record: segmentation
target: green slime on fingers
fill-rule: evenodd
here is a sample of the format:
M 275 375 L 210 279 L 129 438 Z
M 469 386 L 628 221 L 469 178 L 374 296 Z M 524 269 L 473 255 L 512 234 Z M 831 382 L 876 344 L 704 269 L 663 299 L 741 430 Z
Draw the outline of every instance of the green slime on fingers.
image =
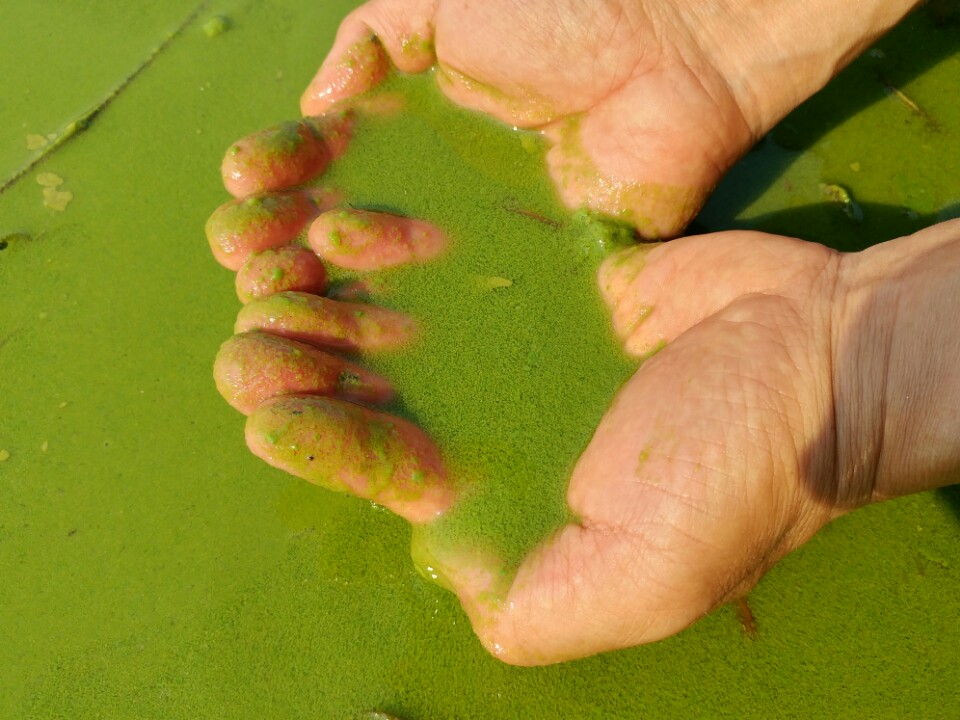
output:
M 545 172 L 539 136 L 507 128 L 447 103 L 430 75 L 391 77 L 378 92 L 401 94 L 406 103 L 403 113 L 389 117 L 366 116 L 358 121 L 351 149 L 334 164 L 322 182 L 343 189 L 354 207 L 384 210 L 433 222 L 448 235 L 452 247 L 442 258 L 422 266 L 391 271 L 391 292 L 375 302 L 412 314 L 424 326 L 420 341 L 397 355 L 370 355 L 365 363 L 394 381 L 400 401 L 387 409 L 418 423 L 439 444 L 452 477 L 465 488 L 462 501 L 427 530 L 441 546 L 468 544 L 495 552 L 511 572 L 529 551 L 570 518 L 565 501 L 566 482 L 574 464 L 617 389 L 638 365 L 618 348 L 596 288 L 595 273 L 604 254 L 633 237 L 624 227 L 581 212 L 575 217 L 559 205 Z M 430 172 L 411 158 L 430 158 Z M 532 140 L 540 152 L 526 151 Z M 478 275 L 496 282 L 477 283 Z

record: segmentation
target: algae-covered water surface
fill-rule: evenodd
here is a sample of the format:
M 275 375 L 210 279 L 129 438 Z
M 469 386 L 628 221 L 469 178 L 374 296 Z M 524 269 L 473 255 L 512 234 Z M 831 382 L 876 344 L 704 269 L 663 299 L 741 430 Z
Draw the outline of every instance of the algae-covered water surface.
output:
M 241 417 L 218 397 L 209 373 L 218 345 L 230 335 L 237 308 L 232 276 L 214 263 L 202 235 L 205 217 L 226 198 L 217 178 L 221 154 L 235 138 L 296 115 L 297 100 L 352 2 L 283 0 L 210 4 L 74 3 L 40 5 L 0 1 L 7 32 L 0 53 L 0 97 L 0 185 L 27 169 L 0 196 L 0 718 L 109 717 L 361 717 L 376 710 L 402 718 L 949 717 L 960 701 L 954 676 L 960 640 L 960 496 L 955 489 L 915 496 L 858 512 L 832 525 L 763 580 L 750 599 L 759 633 L 748 638 L 728 608 L 663 643 L 547 668 L 523 669 L 503 665 L 482 651 L 453 595 L 419 577 L 409 558 L 410 528 L 377 506 L 319 489 L 268 467 L 246 452 Z M 398 386 L 397 411 L 428 428 L 454 470 L 479 489 L 454 530 L 495 494 L 502 512 L 484 527 L 485 536 L 512 559 L 564 518 L 563 480 L 614 390 L 633 368 L 613 342 L 591 279 L 599 254 L 588 227 L 559 208 L 542 174 L 536 140 L 439 104 L 427 77 L 398 86 L 408 99 L 401 115 L 362 121 L 354 145 L 328 176 L 355 206 L 399 211 L 435 222 L 450 235 L 453 250 L 440 264 L 382 274 L 381 302 L 414 314 L 424 323 L 422 342 L 398 355 L 367 359 Z M 793 114 L 736 167 L 697 221 L 700 228 L 758 227 L 853 249 L 959 214 L 960 198 L 960 25 L 922 10 L 867 53 L 829 87 Z

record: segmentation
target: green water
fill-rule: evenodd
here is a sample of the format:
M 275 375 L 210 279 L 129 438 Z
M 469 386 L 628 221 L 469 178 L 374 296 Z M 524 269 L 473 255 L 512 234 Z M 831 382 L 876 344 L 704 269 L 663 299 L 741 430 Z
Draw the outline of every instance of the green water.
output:
M 378 274 L 378 301 L 421 319 L 424 337 L 408 352 L 367 357 L 368 364 L 394 380 L 400 401 L 389 409 L 416 421 L 432 435 L 442 449 L 452 476 L 467 486 L 467 499 L 429 532 L 482 543 L 514 565 L 539 541 L 568 518 L 564 500 L 565 481 L 615 392 L 638 365 L 619 351 L 596 288 L 595 273 L 605 251 L 590 220 L 563 211 L 543 171 L 543 152 L 534 133 L 512 133 L 481 117 L 458 109 L 444 102 L 430 75 L 392 79 L 383 92 L 401 94 L 406 103 L 402 115 L 361 121 L 352 148 L 323 180 L 347 191 L 347 201 L 359 207 L 383 209 L 431 221 L 447 232 L 452 248 L 442 259 L 426 266 Z
M 217 396 L 210 374 L 211 362 L 237 311 L 231 276 L 211 260 L 202 231 L 207 216 L 224 198 L 217 172 L 222 152 L 236 137 L 296 115 L 296 101 L 352 2 L 273 1 L 212 3 L 89 126 L 0 196 L 0 290 L 0 449 L 10 453 L 0 464 L 0 718 L 195 717 L 353 718 L 373 708 L 405 718 L 949 717 L 960 702 L 955 672 L 960 636 L 960 494 L 954 489 L 875 506 L 839 521 L 777 567 L 750 596 L 760 635 L 749 641 L 727 608 L 665 643 L 548 668 L 518 670 L 485 655 L 451 594 L 420 579 L 409 560 L 409 528 L 383 510 L 283 475 L 250 456 L 242 445 L 242 419 Z M 761 227 L 852 248 L 956 214 L 960 196 L 960 46 L 957 24 L 936 26 L 923 13 L 877 44 L 884 57 L 866 56 L 743 160 L 697 221 L 702 228 Z M 477 257 L 476 276 L 510 279 L 510 287 L 448 285 L 475 333 L 479 312 L 504 323 L 499 330 L 516 366 L 613 385 L 625 370 L 613 352 L 567 360 L 549 357 L 540 294 L 531 292 L 528 254 L 483 265 L 478 243 L 510 227 L 547 255 L 553 271 L 575 265 L 570 282 L 583 282 L 588 263 L 572 229 L 563 232 L 503 209 L 504 197 L 551 217 L 553 207 L 512 132 L 494 133 L 494 163 L 472 143 L 415 111 L 401 123 L 422 144 L 376 158 L 378 185 L 345 164 L 337 170 L 360 204 L 395 204 L 449 227 L 462 241 L 455 264 Z M 27 135 L 56 133 L 110 94 L 195 7 L 188 2 L 27 4 L 0 0 L 6 32 L 0 50 L 0 82 L 0 179 L 30 160 Z M 533 388 L 523 377 L 476 394 L 462 381 L 455 405 L 441 385 L 457 373 L 429 353 L 451 345 L 457 314 L 429 324 L 423 346 L 380 367 L 396 378 L 404 411 L 430 425 L 443 413 L 494 412 Z M 547 457 L 561 474 L 590 433 L 560 418 L 553 432 L 537 422 L 538 452 L 515 460 L 521 468 Z M 465 428 L 431 428 L 451 454 L 480 473 L 501 466 Z M 399 175 L 441 184 L 446 161 L 456 162 L 456 181 L 471 190 L 456 202 L 483 212 L 454 218 L 452 186 L 403 198 Z M 39 172 L 57 174 L 73 198 L 62 212 L 44 207 Z M 390 302 L 427 315 L 434 297 L 406 281 Z M 859 223 L 825 197 L 821 184 L 843 184 L 863 211 Z M 202 27 L 213 14 L 230 18 L 227 31 L 210 38 Z M 551 421 L 565 399 L 536 389 Z M 599 334 L 602 317 L 591 302 L 575 304 Z M 917 115 L 882 83 L 897 87 L 936 121 Z M 471 344 L 458 339 L 459 363 L 474 363 Z M 373 137 L 351 151 L 358 161 L 380 141 Z M 506 551 L 530 538 L 504 535 Z

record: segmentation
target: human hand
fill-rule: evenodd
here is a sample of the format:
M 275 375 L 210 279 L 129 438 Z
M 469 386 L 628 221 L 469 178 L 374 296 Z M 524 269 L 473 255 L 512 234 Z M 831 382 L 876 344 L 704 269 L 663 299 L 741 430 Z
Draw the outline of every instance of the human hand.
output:
M 854 11 L 826 0 L 794 0 L 775 4 L 742 0 L 616 0 L 600 3 L 577 0 L 518 2 L 498 0 L 470 4 L 456 0 L 371 0 L 345 19 L 330 54 L 303 96 L 300 107 L 306 116 L 324 114 L 339 101 L 366 91 L 385 78 L 391 61 L 403 72 L 421 72 L 436 64 L 438 85 L 454 101 L 520 127 L 542 129 L 550 144 L 546 162 L 563 200 L 573 208 L 583 207 L 630 222 L 647 238 L 676 236 L 689 222 L 724 172 L 785 114 L 818 89 L 880 33 L 897 21 L 917 0 L 867 0 Z
M 456 592 L 480 640 L 496 656 L 512 664 L 544 664 L 657 640 L 680 631 L 716 607 L 747 592 L 769 568 L 836 517 L 870 502 L 956 481 L 960 465 L 956 410 L 960 389 L 960 370 L 954 362 L 960 339 L 951 309 L 960 295 L 960 223 L 954 221 L 856 255 L 842 255 L 812 243 L 742 231 L 686 238 L 664 245 L 630 248 L 607 259 L 598 279 L 627 350 L 641 356 L 662 347 L 620 391 L 572 473 L 566 499 L 575 518 L 528 555 L 514 575 L 505 576 L 500 559 L 480 548 L 435 539 L 430 520 L 455 504 L 458 492 L 454 483 L 429 517 L 422 514 L 419 494 L 399 485 L 390 508 L 414 522 L 414 556 Z M 371 458 L 402 467 L 409 456 L 436 458 L 425 436 L 399 437 L 387 447 L 369 430 L 395 421 L 373 411 L 359 410 L 339 426 L 325 401 L 296 396 L 267 401 L 250 415 L 247 438 L 253 451 L 271 463 L 316 482 L 324 479 L 304 474 L 303 453 L 334 455 L 359 482 L 349 490 L 368 497 L 367 487 L 389 488 L 389 480 L 366 483 Z M 900 406 L 902 397 L 914 398 L 912 414 Z M 277 369 L 256 363 L 267 378 Z M 915 348 L 925 353 L 918 369 Z
M 836 516 L 872 500 L 935 485 L 950 477 L 952 431 L 933 401 L 920 405 L 936 419 L 932 424 L 899 415 L 888 433 L 874 399 L 873 386 L 895 385 L 916 398 L 901 348 L 875 343 L 894 334 L 897 311 L 878 300 L 896 293 L 926 324 L 904 320 L 931 357 L 952 357 L 958 348 L 941 303 L 926 311 L 916 297 L 949 298 L 955 292 L 959 227 L 954 222 L 855 256 L 842 256 L 817 245 L 754 233 L 725 233 L 624 250 L 606 260 L 598 280 L 626 350 L 641 357 L 666 344 L 621 391 L 572 475 L 567 502 L 579 521 L 567 525 L 525 559 L 516 574 L 505 575 L 498 556 L 433 535 L 431 521 L 455 505 L 461 489 L 444 471 L 437 448 L 414 426 L 376 411 L 320 396 L 322 392 L 373 404 L 388 396 L 388 383 L 357 368 L 314 369 L 312 349 L 260 334 L 229 340 L 218 362 L 217 376 L 229 400 L 251 415 L 246 432 L 252 450 L 272 464 L 325 486 L 376 500 L 416 524 L 414 556 L 456 591 L 484 644 L 505 661 L 524 664 L 551 662 L 658 639 L 684 628 L 713 607 L 746 591 L 770 566 Z M 371 308 L 373 333 L 311 335 L 316 328 L 350 329 L 336 303 L 280 294 L 247 305 L 237 329 L 254 327 L 338 347 L 394 347 L 409 339 L 410 320 Z M 214 214 L 211 223 L 217 252 L 286 243 L 308 219 L 285 212 L 256 212 L 257 222 L 226 222 L 223 214 L 245 213 L 246 202 L 234 202 Z M 919 431 L 937 469 L 902 461 L 911 453 L 906 438 Z M 338 262 L 351 262 L 351 253 L 330 256 L 328 219 L 311 230 L 312 246 Z M 240 149 L 253 147 L 247 171 L 276 156 L 243 142 Z M 941 388 L 960 386 L 950 363 L 937 391 L 952 408 Z M 901 459 L 880 463 L 877 435 Z M 358 244 L 383 250 L 377 234 L 362 233 Z M 276 205 L 296 192 L 262 194 Z M 946 453 L 931 450 L 937 430 Z M 929 274 L 946 273 L 939 287 Z M 311 190 L 323 203 L 330 194 Z
M 272 410 L 297 419 L 301 439 L 293 441 L 286 427 L 259 433 L 256 421 L 248 422 L 248 443 L 267 443 L 257 454 L 293 473 L 324 486 L 374 500 L 414 522 L 424 522 L 445 511 L 454 499 L 453 489 L 434 446 L 418 428 L 400 418 L 388 418 L 357 403 L 380 406 L 394 396 L 389 381 L 339 356 L 344 353 L 397 351 L 416 339 L 417 323 L 408 316 L 369 304 L 347 301 L 350 295 L 364 292 L 362 280 L 341 292 L 342 298 L 323 297 L 329 288 L 322 260 L 349 270 L 367 272 L 432 260 L 446 251 L 446 237 L 429 223 L 382 213 L 336 207 L 340 194 L 326 187 L 294 187 L 320 174 L 348 143 L 351 115 L 340 112 L 331 117 L 286 124 L 251 135 L 232 146 L 224 158 L 224 185 L 237 197 L 212 213 L 206 228 L 212 252 L 222 265 L 236 271 L 237 294 L 245 306 L 238 315 L 234 336 L 222 345 L 213 369 L 219 391 L 230 404 L 246 415 L 267 407 L 267 399 L 281 398 Z M 288 452 L 282 460 L 273 457 L 274 445 Z M 297 240 L 306 231 L 306 247 Z

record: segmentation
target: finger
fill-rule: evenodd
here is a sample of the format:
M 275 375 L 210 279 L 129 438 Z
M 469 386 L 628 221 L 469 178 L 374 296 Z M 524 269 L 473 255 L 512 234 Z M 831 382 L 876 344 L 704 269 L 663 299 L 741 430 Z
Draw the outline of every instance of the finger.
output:
M 629 353 L 640 357 L 650 354 L 743 295 L 776 291 L 800 296 L 811 283 L 827 281 L 837 257 L 836 253 L 822 246 L 789 238 L 744 231 L 733 231 L 678 239 L 666 243 L 641 245 L 617 252 L 604 261 L 598 272 L 598 282 L 601 294 L 611 313 L 614 328 Z M 811 253 L 818 257 L 811 262 Z
M 332 207 L 339 199 L 339 194 L 332 190 L 323 188 L 316 189 L 257 194 L 247 198 L 231 200 L 215 210 L 206 223 L 206 235 L 215 258 L 228 269 L 237 270 L 246 262 L 251 253 L 286 245 L 296 238 L 316 215 Z
M 448 246 L 443 232 L 426 222 L 383 213 L 349 209 L 329 211 L 321 215 L 312 223 L 308 235 L 309 244 L 316 254 L 327 261 L 344 268 L 355 270 L 378 270 L 416 262 L 425 262 L 438 257 Z
M 227 150 L 221 166 L 222 178 L 227 191 L 236 197 L 243 197 L 264 191 L 288 189 L 307 183 L 320 175 L 334 159 L 340 156 L 349 142 L 352 126 L 352 113 L 343 112 L 319 118 L 309 118 L 284 123 L 252 134 L 240 140 Z
M 354 402 L 381 404 L 392 398 L 392 388 L 386 379 L 310 345 L 260 332 L 250 332 L 233 336 L 222 345 L 215 361 L 214 372 L 217 387 L 223 397 L 235 408 L 245 414 L 249 414 L 266 399 L 283 395 L 302 393 L 339 397 Z
M 251 451 L 275 467 L 331 490 L 350 493 L 384 506 L 413 523 L 427 522 L 445 511 L 453 502 L 456 492 L 447 477 L 437 448 L 421 430 L 405 420 L 339 400 L 311 395 L 290 395 L 267 400 L 249 416 L 246 426 L 246 439 Z
M 276 335 L 333 349 L 352 351 L 378 351 L 399 349 L 416 338 L 417 327 L 413 319 L 403 314 L 365 304 L 340 302 L 307 293 L 283 292 L 252 301 L 240 309 L 234 331 L 240 333 L 256 330 L 263 330 Z
M 301 98 L 301 109 L 304 116 L 319 115 L 328 111 L 334 103 L 363 93 L 379 84 L 389 73 L 391 61 L 402 72 L 414 73 L 426 71 L 434 61 L 432 20 L 435 2 L 431 0 L 378 0 L 365 4 L 349 15 L 342 23 L 330 52 L 316 75 Z
M 291 244 L 257 253 L 253 253 L 237 273 L 235 284 L 239 299 L 245 304 L 255 299 L 284 291 L 299 291 L 318 295 L 322 295 L 328 287 L 326 270 L 315 253 L 299 245 Z

